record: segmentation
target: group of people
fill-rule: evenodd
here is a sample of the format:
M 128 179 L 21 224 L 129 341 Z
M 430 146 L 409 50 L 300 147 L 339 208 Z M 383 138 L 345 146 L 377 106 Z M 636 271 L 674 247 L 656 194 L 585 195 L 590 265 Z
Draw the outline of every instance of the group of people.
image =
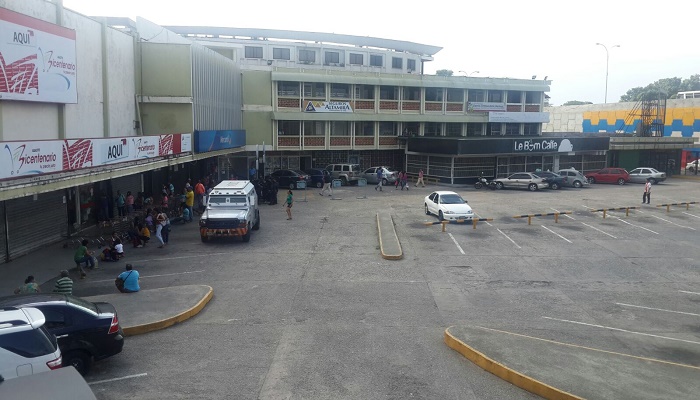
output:
M 395 182 L 394 181 L 395 190 L 398 190 L 399 188 L 409 190 L 409 186 L 408 181 L 409 177 L 407 171 L 400 171 Z M 376 186 L 375 185 L 375 190 L 383 191 L 384 172 L 383 168 L 377 168 L 377 178 L 378 182 Z M 422 169 L 420 169 L 416 183 L 416 186 L 420 185 L 425 188 L 424 180 L 424 173 Z
M 123 293 L 132 293 L 140 291 L 140 287 L 139 283 L 140 277 L 139 272 L 133 268 L 132 264 L 126 264 L 125 271 L 119 274 L 115 281 L 118 290 Z M 53 293 L 73 295 L 73 280 L 70 278 L 68 270 L 60 270 L 59 277 L 54 284 Z M 23 285 L 19 286 L 14 290 L 14 294 L 24 294 L 41 293 L 41 289 L 39 285 L 36 281 L 34 275 L 29 275 L 25 280 Z

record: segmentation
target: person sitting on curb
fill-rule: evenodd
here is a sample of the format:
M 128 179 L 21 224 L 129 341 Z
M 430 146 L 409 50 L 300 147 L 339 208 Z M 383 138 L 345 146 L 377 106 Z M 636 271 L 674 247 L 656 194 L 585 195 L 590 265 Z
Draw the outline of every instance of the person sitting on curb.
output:
M 130 264 L 126 264 L 126 270 L 120 274 L 115 282 L 119 291 L 123 293 L 132 293 L 140 291 L 139 280 L 140 279 L 138 271 L 133 269 L 133 266 Z M 121 280 L 121 284 L 120 286 L 119 280 Z
M 14 294 L 40 293 L 41 291 L 39 285 L 35 281 L 34 276 L 30 275 L 25 280 L 23 285 L 19 287 L 14 290 Z
M 140 224 L 138 228 L 139 229 L 139 233 L 137 237 L 136 237 L 133 242 L 134 246 L 139 248 L 144 246 L 150 239 L 150 230 L 142 224 Z
M 72 279 L 70 278 L 67 270 L 61 270 L 60 273 L 60 277 L 55 283 L 53 291 L 55 293 L 65 294 L 72 295 L 73 283 Z

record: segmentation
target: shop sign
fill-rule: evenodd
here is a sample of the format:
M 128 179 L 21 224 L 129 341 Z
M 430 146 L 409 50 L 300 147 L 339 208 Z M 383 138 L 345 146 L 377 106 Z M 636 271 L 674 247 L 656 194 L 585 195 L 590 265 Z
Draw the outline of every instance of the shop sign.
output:
M 5 100 L 16 100 L 57 103 L 77 103 L 77 90 L 76 31 L 2 8 L 0 8 L 0 67 L 3 72 L 0 76 L 0 99 Z
M 489 122 L 504 123 L 549 123 L 549 113 L 545 112 L 489 112 Z
M 467 107 L 467 111 L 483 112 L 500 111 L 507 111 L 506 103 L 498 102 L 468 102 Z
M 195 131 L 195 152 L 199 153 L 227 149 L 243 147 L 246 143 L 246 130 L 209 130 L 207 131 Z
M 352 113 L 353 111 L 352 107 L 350 102 L 341 102 L 331 101 L 327 102 L 325 101 L 321 102 L 317 101 L 309 101 L 304 111 L 307 112 L 322 112 L 345 113 Z
M 60 141 L 29 141 L 27 142 L 9 142 L 1 143 L 2 146 L 0 160 L 0 179 L 7 178 L 14 178 L 39 174 L 57 172 L 62 170 L 62 149 Z
M 573 145 L 569 139 L 562 139 L 558 140 L 554 139 L 530 139 L 526 140 L 513 140 L 513 152 L 573 152 L 574 150 Z

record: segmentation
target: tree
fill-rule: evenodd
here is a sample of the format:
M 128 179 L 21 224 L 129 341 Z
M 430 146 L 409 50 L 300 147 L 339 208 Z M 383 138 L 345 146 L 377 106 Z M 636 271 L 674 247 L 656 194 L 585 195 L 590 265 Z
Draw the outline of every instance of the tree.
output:
M 441 69 L 436 71 L 436 75 L 439 76 L 444 76 L 446 77 L 451 76 L 453 75 L 453 71 L 448 69 Z
M 568 101 L 563 104 L 563 106 L 580 105 L 594 104 L 592 102 L 584 101 L 572 100 L 574 101 Z
M 640 101 L 646 95 L 650 93 L 662 93 L 667 98 L 674 98 L 677 93 L 681 91 L 687 91 L 700 90 L 700 74 L 696 74 L 684 79 L 676 77 L 660 79 L 644 87 L 637 87 L 630 89 L 620 98 L 620 102 L 631 102 Z

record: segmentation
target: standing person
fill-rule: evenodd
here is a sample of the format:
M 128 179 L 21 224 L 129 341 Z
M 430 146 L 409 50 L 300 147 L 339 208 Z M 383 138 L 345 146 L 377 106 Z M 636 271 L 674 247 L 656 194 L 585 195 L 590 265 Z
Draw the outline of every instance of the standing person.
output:
M 256 177 L 257 171 L 254 165 L 251 165 L 251 167 L 249 171 L 249 179 L 252 181 L 256 179 Z
M 292 190 L 288 190 L 287 195 L 287 197 L 284 205 L 282 206 L 286 207 L 286 212 L 288 216 L 287 220 L 291 220 L 292 216 L 291 209 L 293 205 L 293 194 Z
M 76 251 L 74 255 L 74 260 L 77 265 L 79 271 L 83 280 L 86 275 L 85 271 L 82 267 L 82 263 L 85 262 L 87 267 L 94 268 L 94 260 L 91 252 L 87 248 L 88 243 L 89 243 L 87 239 L 84 239 L 81 243 L 81 245 Z
M 377 168 L 377 176 L 378 182 L 376 186 L 375 187 L 375 192 L 378 188 L 380 192 L 381 190 L 382 192 L 383 178 L 383 168 L 379 167 L 381 168 Z
M 206 191 L 204 185 L 201 180 L 198 180 L 198 182 L 195 186 L 194 190 L 196 203 L 198 212 L 201 213 L 203 209 L 203 202 L 204 196 Z
M 14 290 L 14 294 L 40 293 L 41 291 L 38 284 L 35 281 L 34 276 L 30 275 L 25 280 L 23 285 L 19 287 Z
M 403 190 L 405 186 L 406 190 L 409 190 L 408 183 L 408 175 L 406 171 L 403 171 L 401 179 L 401 190 Z
M 425 187 L 424 180 L 423 182 L 424 173 L 422 169 L 419 170 L 418 178 L 416 184 L 417 187 L 420 183 L 422 186 L 423 187 Z
M 126 270 L 119 275 L 118 277 L 123 283 L 121 287 L 117 286 L 121 293 L 132 293 L 140 291 L 139 280 L 139 272 L 133 269 L 133 266 L 130 264 L 126 264 Z
M 194 198 L 195 196 L 191 186 L 187 185 L 185 191 L 186 189 L 185 196 L 185 207 L 188 209 L 189 213 L 189 219 L 185 218 L 186 223 L 187 222 L 192 222 L 193 216 L 193 212 Z
M 130 191 L 127 191 L 126 200 L 127 213 L 130 215 L 134 212 L 134 201 L 135 201 L 134 197 Z
M 398 190 L 399 185 L 400 185 L 403 180 L 403 171 L 400 171 L 395 182 L 395 190 Z
M 651 183 L 651 179 L 647 177 L 647 180 L 645 184 L 643 195 L 643 199 L 642 203 L 650 204 L 651 188 L 652 184 Z
M 65 294 L 72 295 L 73 283 L 72 279 L 70 278 L 67 270 L 61 270 L 60 273 L 60 277 L 55 283 L 53 291 L 55 293 Z
M 163 214 L 162 213 L 158 213 L 156 217 L 155 228 L 155 236 L 161 244 L 157 247 L 159 248 L 163 248 L 165 244 L 162 234 L 165 219 Z
M 117 194 L 115 200 L 119 216 L 122 217 L 126 216 L 126 202 L 125 195 L 121 194 L 120 190 L 117 190 Z
M 319 195 L 323 196 L 323 193 L 327 191 L 329 192 L 329 196 L 332 196 L 333 192 L 332 191 L 331 185 L 328 178 L 327 178 L 325 174 L 322 174 L 322 177 L 323 187 L 319 194 Z

